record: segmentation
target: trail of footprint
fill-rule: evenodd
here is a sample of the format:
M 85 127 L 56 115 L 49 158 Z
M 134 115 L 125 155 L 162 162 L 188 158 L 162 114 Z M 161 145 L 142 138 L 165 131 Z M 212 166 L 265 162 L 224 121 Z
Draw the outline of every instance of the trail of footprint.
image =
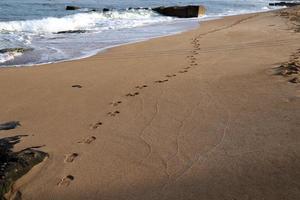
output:
M 96 122 L 98 123 L 92 124 L 90 125 L 90 129 L 94 129 L 93 130 L 98 128 L 104 123 L 100 122 Z
M 187 73 L 189 71 L 187 70 L 182 70 L 178 71 L 178 73 Z
M 119 114 L 120 114 L 120 110 L 119 112 L 118 110 L 113 112 L 108 112 L 107 115 L 113 117 L 114 117 Z
M 77 153 L 71 153 L 73 154 L 69 154 L 65 155 L 65 159 L 64 162 L 66 163 L 70 163 L 74 161 L 77 156 L 78 158 L 79 154 Z
M 57 184 L 59 186 L 65 186 L 63 187 L 69 186 L 71 182 L 75 179 L 74 176 L 70 175 L 67 176 L 62 178 Z
M 172 75 L 169 74 L 165 76 L 168 78 L 171 78 L 176 76 L 176 74 L 170 74 Z
M 97 139 L 96 138 L 95 136 L 90 136 L 88 137 L 87 137 L 78 142 L 78 143 L 82 143 L 81 144 L 83 143 L 86 144 L 90 144 Z
M 128 93 L 124 96 L 130 97 L 133 97 L 139 95 L 139 92 L 135 92 L 133 93 Z
M 111 102 L 110 105 L 114 107 L 115 107 L 122 103 L 122 101 L 114 101 L 116 102 Z
M 165 80 L 158 80 L 154 82 L 156 83 L 163 83 L 168 81 L 168 79 L 163 79 Z
M 142 89 L 148 87 L 147 85 L 143 85 L 141 86 L 137 86 L 134 88 L 138 89 Z

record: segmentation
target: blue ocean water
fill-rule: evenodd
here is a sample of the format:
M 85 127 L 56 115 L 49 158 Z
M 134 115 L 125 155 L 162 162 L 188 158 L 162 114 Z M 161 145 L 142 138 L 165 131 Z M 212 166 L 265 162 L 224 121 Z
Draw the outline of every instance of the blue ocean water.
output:
M 80 58 L 93 55 L 106 48 L 131 42 L 139 41 L 155 37 L 181 32 L 196 26 L 199 21 L 230 15 L 255 12 L 266 11 L 273 8 L 268 7 L 269 0 L 167 0 L 163 1 L 155 0 L 112 0 L 108 1 L 98 0 L 0 0 L 0 49 L 13 48 L 23 48 L 31 50 L 23 52 L 12 52 L 0 53 L 0 66 L 19 66 L 55 62 Z M 148 9 L 127 9 L 140 7 L 147 8 L 151 8 L 159 6 L 173 6 L 175 5 L 203 5 L 207 8 L 207 12 L 205 16 L 199 18 L 187 19 L 181 19 L 162 16 Z M 75 11 L 66 11 L 64 7 L 68 5 L 74 5 L 82 8 Z M 62 31 L 71 31 L 78 30 L 86 31 L 83 33 L 70 33 L 56 34 Z M 103 13 L 102 8 L 109 8 L 111 11 Z M 92 9 L 99 10 L 95 12 L 91 12 Z

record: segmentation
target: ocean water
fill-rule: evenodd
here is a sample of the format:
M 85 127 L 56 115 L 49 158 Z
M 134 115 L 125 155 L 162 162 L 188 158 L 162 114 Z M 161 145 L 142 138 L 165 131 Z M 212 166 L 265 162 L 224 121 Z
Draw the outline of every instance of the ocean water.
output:
M 90 56 L 110 47 L 127 43 L 145 40 L 151 38 L 178 33 L 196 27 L 201 21 L 230 15 L 266 11 L 274 8 L 268 7 L 269 0 L 167 0 L 163 1 L 155 0 L 112 0 L 108 1 L 98 0 L 0 0 L 0 67 L 17 66 L 23 66 L 77 59 Z M 159 6 L 173 6 L 175 5 L 204 5 L 207 9 L 206 15 L 198 18 L 184 19 L 163 16 L 156 13 L 150 9 L 128 9 L 131 8 L 151 8 Z M 22 52 L 18 51 L 8 52 L 1 52 L 1 49 L 6 49 L 9 48 L 23 48 L 28 50 Z M 75 11 L 66 11 L 64 7 L 68 5 L 74 5 L 82 8 Z M 82 33 L 57 33 L 65 31 L 77 31 L 82 30 Z M 110 12 L 102 12 L 102 8 L 109 8 Z M 96 12 L 91 12 L 92 9 L 96 9 Z

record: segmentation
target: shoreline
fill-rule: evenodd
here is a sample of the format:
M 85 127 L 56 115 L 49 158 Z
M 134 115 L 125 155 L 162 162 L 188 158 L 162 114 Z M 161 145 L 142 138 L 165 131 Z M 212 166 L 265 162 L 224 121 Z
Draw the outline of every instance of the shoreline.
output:
M 58 61 L 54 61 L 46 63 L 28 64 L 12 65 L 4 66 L 0 66 L 0 71 L 2 67 L 3 68 L 10 68 L 17 67 L 15 68 L 24 67 L 34 67 L 48 65 L 67 62 L 77 61 L 79 60 L 91 58 L 107 51 L 113 48 L 116 48 L 121 46 L 133 44 L 141 42 L 145 42 L 149 40 L 165 37 L 173 36 L 174 35 L 183 34 L 186 32 L 192 31 L 199 28 L 200 24 L 203 23 L 210 21 L 219 20 L 227 17 L 231 17 L 243 15 L 248 15 L 262 13 L 273 12 L 277 10 L 285 9 L 287 8 L 275 8 L 277 9 L 270 10 L 253 12 L 240 14 L 235 14 L 231 15 L 210 17 L 208 19 L 204 18 L 203 20 L 199 20 L 203 18 L 193 19 L 191 20 L 196 21 L 194 23 L 198 23 L 198 25 L 194 25 L 193 28 L 187 29 L 188 30 L 183 30 L 176 32 L 164 35 L 159 36 L 155 36 L 143 39 L 136 41 L 126 43 L 122 43 L 115 45 L 108 46 L 98 50 L 94 50 L 95 52 L 88 55 L 86 55 L 79 57 L 71 59 L 64 60 Z M 161 24 L 156 24 L 152 25 L 149 26 L 152 26 L 163 25 Z M 174 21 L 171 23 L 180 23 Z M 191 23 L 193 22 L 184 22 L 187 23 Z
M 6 67 L 0 70 L 0 90 L 4 95 L 0 100 L 0 105 L 3 105 L 0 121 L 20 120 L 22 125 L 16 129 L 1 133 L 3 137 L 26 133 L 30 135 L 15 147 L 15 151 L 32 146 L 46 145 L 41 148 L 50 155 L 43 170 L 37 174 L 31 183 L 17 189 L 22 195 L 22 199 L 97 199 L 101 198 L 109 200 L 120 199 L 214 199 L 227 198 L 280 199 L 284 198 L 295 199 L 300 195 L 300 190 L 294 183 L 298 180 L 297 170 L 300 166 L 297 158 L 299 135 L 299 112 L 295 109 L 300 106 L 299 84 L 290 83 L 286 78 L 274 75 L 277 68 L 283 63 L 299 59 L 299 33 L 292 31 L 288 20 L 279 16 L 280 10 L 233 16 L 204 22 L 198 28 L 174 35 L 155 38 L 145 41 L 115 47 L 94 56 L 78 60 L 20 68 Z M 290 13 L 291 8 L 283 10 Z

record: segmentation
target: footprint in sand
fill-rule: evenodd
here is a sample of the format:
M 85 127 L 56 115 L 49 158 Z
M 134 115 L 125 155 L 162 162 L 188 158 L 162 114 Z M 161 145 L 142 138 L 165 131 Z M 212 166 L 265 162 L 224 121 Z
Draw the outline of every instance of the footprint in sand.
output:
M 88 137 L 87 137 L 77 143 L 79 143 L 90 144 L 97 139 L 96 138 L 95 136 L 90 136 Z
M 187 73 L 189 71 L 187 70 L 182 70 L 178 71 L 178 73 Z
M 177 75 L 175 74 L 170 74 L 172 75 L 169 74 L 165 76 L 168 78 L 175 77 Z
M 165 80 L 158 80 L 154 82 L 156 83 L 163 83 L 168 81 L 168 79 L 163 79 Z
M 197 66 L 199 64 L 195 63 L 193 63 L 189 65 L 193 66 Z
M 70 175 L 69 175 L 65 177 L 64 177 L 59 181 L 57 185 L 60 186 L 69 186 L 71 182 L 75 179 L 74 176 Z
M 141 86 L 137 86 L 134 88 L 138 89 L 142 89 L 148 87 L 147 85 L 143 85 Z
M 120 111 L 116 111 L 112 112 L 108 112 L 107 115 L 113 117 L 114 117 L 119 114 L 120 114 Z
M 94 124 L 92 124 L 90 125 L 90 129 L 96 129 L 100 127 L 103 123 L 102 122 L 98 122 Z
M 69 154 L 65 155 L 65 159 L 64 162 L 66 163 L 70 163 L 74 161 L 77 156 L 78 158 L 79 154 L 77 153 L 71 153 L 73 154 Z
M 116 102 L 111 102 L 110 105 L 114 107 L 115 107 L 122 103 L 122 101 L 114 101 Z
M 77 84 L 78 85 L 72 85 L 73 88 L 82 88 L 82 86 Z
M 135 92 L 133 93 L 128 93 L 124 96 L 130 97 L 133 97 L 139 95 L 139 92 Z

